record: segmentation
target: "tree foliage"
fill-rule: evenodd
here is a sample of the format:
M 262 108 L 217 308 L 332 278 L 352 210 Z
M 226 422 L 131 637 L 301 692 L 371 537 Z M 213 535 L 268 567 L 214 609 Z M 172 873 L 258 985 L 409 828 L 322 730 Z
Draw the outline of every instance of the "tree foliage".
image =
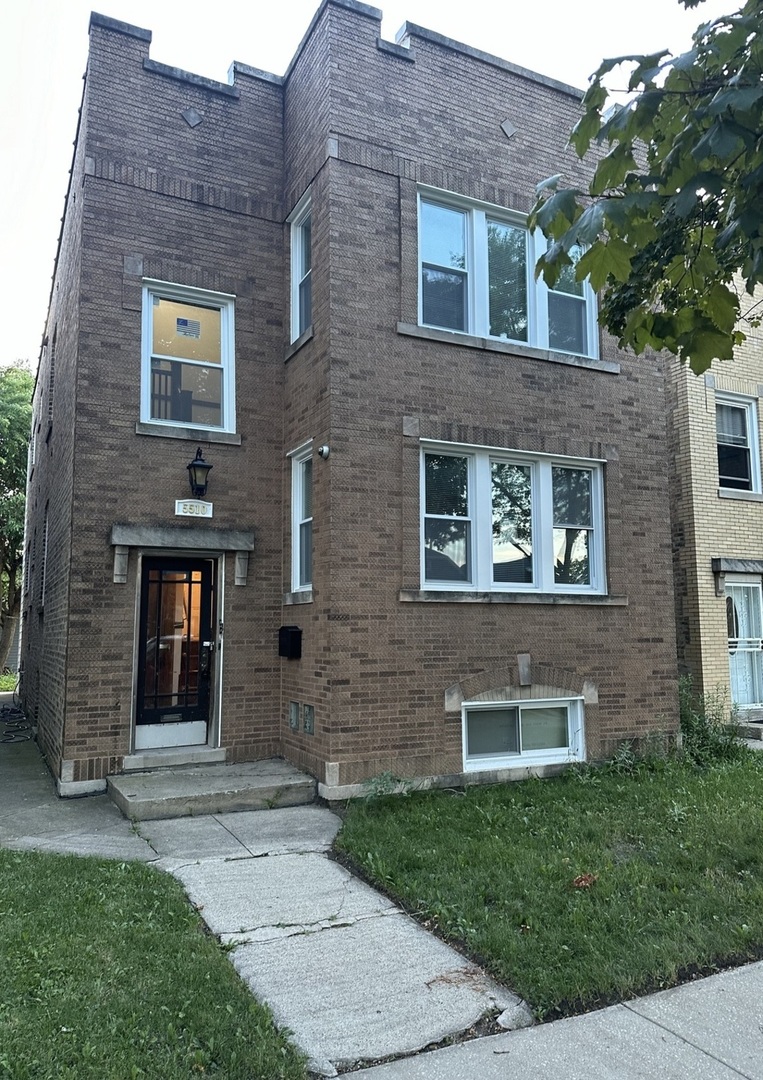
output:
M 563 187 L 561 175 L 542 182 L 531 219 L 551 240 L 537 268 L 551 286 L 572 262 L 575 249 L 586 249 L 574 268 L 578 281 L 588 275 L 594 290 L 604 290 L 600 319 L 624 347 L 666 349 L 685 360 L 699 374 L 715 359 L 729 359 L 744 336 L 745 323 L 757 325 L 762 311 L 753 294 L 763 280 L 763 0 L 748 0 L 739 11 L 699 26 L 690 51 L 673 58 L 667 51 L 605 60 L 594 74 L 583 100 L 583 113 L 570 139 L 580 158 L 590 153 L 598 158 L 588 190 Z M 623 65 L 630 70 L 628 104 L 611 106 L 604 79 Z M 681 0 L 689 8 L 702 0 Z
M 5 665 L 20 607 L 20 582 L 23 548 L 27 456 L 32 410 L 31 400 L 35 381 L 29 370 L 20 365 L 0 369 L 0 669 Z

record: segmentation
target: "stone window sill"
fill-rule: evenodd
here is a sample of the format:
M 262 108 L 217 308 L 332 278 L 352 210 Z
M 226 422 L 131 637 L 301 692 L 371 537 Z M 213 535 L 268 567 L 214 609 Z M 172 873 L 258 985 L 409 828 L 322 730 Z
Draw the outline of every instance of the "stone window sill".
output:
M 615 606 L 623 607 L 628 605 L 628 596 L 599 595 L 595 594 L 560 594 L 517 592 L 494 592 L 484 593 L 468 591 L 424 590 L 402 589 L 399 593 L 399 600 L 403 602 L 444 603 L 515 604 Z
M 159 424 L 153 424 L 139 421 L 136 425 L 136 434 L 185 440 L 199 443 L 241 445 L 241 434 L 221 432 L 211 429 L 179 425 Z
M 312 603 L 313 599 L 312 588 L 283 594 L 282 602 L 284 606 L 302 605 Z
M 740 490 L 728 488 L 718 488 L 718 497 L 722 499 L 727 499 L 751 502 L 763 502 L 763 494 L 746 490 Z
M 490 338 L 483 338 L 459 332 L 455 332 L 399 322 L 396 327 L 399 334 L 465 347 L 480 349 L 486 351 L 519 356 L 549 362 L 601 371 L 613 374 L 620 374 L 620 365 L 613 362 L 547 350 Z

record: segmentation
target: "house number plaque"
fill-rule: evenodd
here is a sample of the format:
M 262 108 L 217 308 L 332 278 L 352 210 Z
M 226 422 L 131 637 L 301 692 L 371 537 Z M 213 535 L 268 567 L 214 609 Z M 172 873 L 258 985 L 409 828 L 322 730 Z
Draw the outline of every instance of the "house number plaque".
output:
M 205 501 L 192 499 L 188 500 L 176 500 L 175 505 L 175 516 L 188 516 L 208 519 L 213 517 L 213 504 Z

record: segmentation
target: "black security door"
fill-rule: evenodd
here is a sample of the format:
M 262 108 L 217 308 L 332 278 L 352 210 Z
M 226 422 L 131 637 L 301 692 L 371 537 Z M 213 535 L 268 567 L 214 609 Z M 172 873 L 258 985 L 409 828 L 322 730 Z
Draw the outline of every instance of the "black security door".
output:
M 213 623 L 214 564 L 209 560 L 163 557 L 144 558 L 141 597 L 138 682 L 137 725 L 148 725 L 209 722 L 214 644 Z

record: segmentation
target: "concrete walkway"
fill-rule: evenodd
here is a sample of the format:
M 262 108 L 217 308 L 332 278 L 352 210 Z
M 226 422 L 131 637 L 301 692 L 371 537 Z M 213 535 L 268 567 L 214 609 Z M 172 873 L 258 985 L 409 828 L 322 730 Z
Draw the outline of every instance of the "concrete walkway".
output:
M 763 1027 L 759 1019 L 763 988 L 763 964 L 755 964 L 600 1012 L 417 1054 L 417 1049 L 465 1033 L 481 1016 L 506 1010 L 506 1023 L 521 1025 L 527 1021 L 526 1007 L 473 965 L 425 931 L 381 896 L 326 856 L 340 822 L 329 810 L 316 806 L 142 822 L 133 828 L 104 795 L 62 802 L 55 794 L 52 780 L 33 742 L 0 744 L 0 846 L 148 861 L 178 877 L 214 933 L 235 946 L 230 959 L 256 995 L 269 1004 L 279 1024 L 289 1027 L 317 1073 L 326 1074 L 395 1055 L 397 1060 L 361 1071 L 365 1080 L 612 1080 L 660 1077 L 664 1080 L 763 1080 Z

